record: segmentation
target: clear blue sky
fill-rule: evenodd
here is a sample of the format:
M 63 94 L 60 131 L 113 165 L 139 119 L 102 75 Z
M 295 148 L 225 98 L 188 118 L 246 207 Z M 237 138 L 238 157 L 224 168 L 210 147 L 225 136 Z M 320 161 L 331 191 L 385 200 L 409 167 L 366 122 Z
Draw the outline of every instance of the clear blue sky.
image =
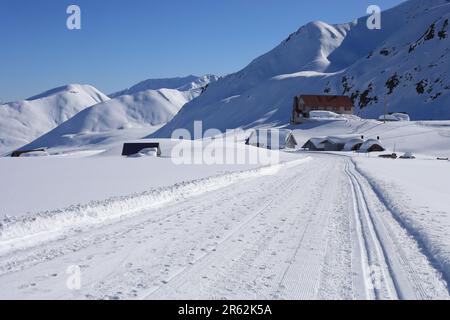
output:
M 364 15 L 369 4 L 378 4 L 383 10 L 403 2 L 399 0 L 345 0 L 341 1 L 323 0 L 304 1 L 299 0 L 72 0 L 0 0 L 0 101 L 4 102 L 27 97 L 57 86 L 70 83 L 89 83 L 106 93 L 125 88 L 147 78 L 168 77 L 210 73 L 221 75 L 237 71 L 258 56 L 271 49 L 304 24 L 313 20 L 320 20 L 331 23 L 347 22 Z M 66 7 L 71 4 L 80 5 L 82 12 L 82 31 L 69 31 L 66 27 Z

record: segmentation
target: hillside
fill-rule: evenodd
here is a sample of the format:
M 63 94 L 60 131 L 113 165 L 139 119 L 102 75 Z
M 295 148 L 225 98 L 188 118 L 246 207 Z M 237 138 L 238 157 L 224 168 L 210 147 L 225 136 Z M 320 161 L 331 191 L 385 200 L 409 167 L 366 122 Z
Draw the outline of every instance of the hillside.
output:
M 87 107 L 110 100 L 109 98 L 92 86 L 86 85 L 73 84 L 50 90 L 22 101 L 12 102 L 6 104 L 0 105 L 0 153 L 4 153 L 12 150 L 30 142 L 43 134 L 56 127 Z
M 369 118 L 376 118 L 383 113 L 385 100 L 389 111 L 407 111 L 413 120 L 441 120 L 450 118 L 450 101 L 449 54 L 450 50 L 449 29 L 450 3 L 446 0 L 411 0 L 382 13 L 382 30 L 368 30 L 365 16 L 349 24 L 332 25 L 322 22 L 311 22 L 292 34 L 277 47 L 252 62 L 243 70 L 225 77 L 210 86 L 202 96 L 188 104 L 169 124 L 155 133 L 153 137 L 169 137 L 175 128 L 186 128 L 192 131 L 193 120 L 202 120 L 204 129 L 215 128 L 222 130 L 230 128 L 247 128 L 263 125 L 284 125 L 289 123 L 293 96 L 300 94 L 344 94 L 352 97 L 358 115 Z
M 31 143 L 23 148 L 48 147 L 83 147 L 94 144 L 110 143 L 116 143 L 123 140 L 140 138 L 153 132 L 172 119 L 186 103 L 199 96 L 210 82 L 218 80 L 216 76 L 208 75 L 192 79 L 188 77 L 182 81 L 178 79 L 161 81 L 162 80 L 147 80 L 129 89 L 125 90 L 126 94 L 118 96 L 108 101 L 87 108 L 56 128 Z M 181 86 L 174 89 L 169 88 L 147 89 L 159 85 L 171 85 Z M 194 80 L 186 83 L 186 79 Z

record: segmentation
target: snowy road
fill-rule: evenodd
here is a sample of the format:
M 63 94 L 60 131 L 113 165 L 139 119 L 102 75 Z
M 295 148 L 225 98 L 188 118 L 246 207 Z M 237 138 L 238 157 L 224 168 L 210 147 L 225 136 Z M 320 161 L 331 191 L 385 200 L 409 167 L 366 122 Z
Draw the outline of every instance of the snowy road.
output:
M 328 155 L 313 155 L 313 160 L 291 167 L 282 168 L 276 175 L 253 177 L 229 186 L 175 203 L 162 209 L 156 209 L 116 222 L 80 230 L 34 248 L 9 253 L 0 257 L 0 298 L 89 299 L 162 299 L 166 298 L 205 299 L 417 299 L 449 298 L 447 285 L 414 241 L 379 200 L 365 179 L 357 172 L 350 158 Z M 81 290 L 69 290 L 65 284 L 72 276 L 65 271 L 72 265 L 81 267 Z

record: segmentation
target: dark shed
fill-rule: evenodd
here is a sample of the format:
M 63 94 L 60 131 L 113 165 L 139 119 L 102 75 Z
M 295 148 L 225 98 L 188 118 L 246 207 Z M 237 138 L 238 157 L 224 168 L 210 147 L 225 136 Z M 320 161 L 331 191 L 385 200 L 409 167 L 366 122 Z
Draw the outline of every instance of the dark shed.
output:
M 36 148 L 38 149 L 22 150 L 18 150 L 14 151 L 11 153 L 11 157 L 19 157 L 24 154 L 35 152 L 43 152 L 47 151 L 47 148 Z
M 122 156 L 128 156 L 136 154 L 140 152 L 141 150 L 149 148 L 156 148 L 157 150 L 157 156 L 160 157 L 162 153 L 160 147 L 160 143 L 154 142 L 140 142 L 138 143 L 124 143 L 122 154 Z

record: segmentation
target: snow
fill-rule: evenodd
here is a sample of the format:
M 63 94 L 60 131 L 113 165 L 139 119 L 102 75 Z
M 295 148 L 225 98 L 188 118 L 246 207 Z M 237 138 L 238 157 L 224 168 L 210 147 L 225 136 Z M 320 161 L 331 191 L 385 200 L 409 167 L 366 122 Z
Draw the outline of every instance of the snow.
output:
M 333 112 L 327 111 L 311 111 L 310 114 L 310 118 L 315 119 L 315 118 L 324 119 L 332 119 L 339 118 L 342 116 L 338 114 Z
M 185 104 L 201 94 L 207 84 L 211 81 L 215 81 L 216 76 L 205 76 L 192 79 L 190 76 L 182 81 L 178 79 L 166 80 L 149 80 L 123 92 L 123 94 L 103 103 L 97 104 L 82 111 L 58 127 L 24 147 L 26 149 L 30 148 L 45 147 L 56 149 L 76 148 L 82 146 L 86 148 L 92 145 L 98 146 L 105 143 L 113 137 L 117 140 L 124 141 L 130 137 L 141 138 L 152 133 L 171 120 Z M 161 88 L 157 89 L 146 89 L 149 87 L 153 88 L 158 85 L 166 85 L 174 82 L 182 87 L 174 89 Z M 138 132 L 142 135 L 133 135 Z M 189 79 L 192 82 L 186 83 Z
M 12 218 L 4 223 L 0 252 L 0 297 L 17 298 L 68 299 L 335 299 L 444 299 L 449 297 L 445 282 L 421 249 L 373 192 L 348 158 L 322 154 L 297 154 L 297 160 L 281 165 L 276 174 L 267 175 L 259 169 L 224 174 L 159 189 L 150 189 L 146 192 L 72 207 L 65 210 L 49 211 L 20 220 Z M 82 278 L 80 291 L 67 288 L 67 266 L 79 266 Z
M 420 160 L 409 161 L 400 159 L 395 161 L 380 159 L 355 158 L 360 171 L 368 176 L 370 183 L 380 196 L 383 201 L 420 245 L 428 253 L 438 269 L 448 281 L 450 277 L 450 241 L 449 237 L 450 231 L 450 199 L 447 194 L 450 187 L 449 161 L 427 160 Z
M 123 90 L 109 95 L 112 99 L 124 95 L 132 95 L 136 93 L 149 90 L 168 89 L 176 89 L 180 91 L 188 91 L 197 88 L 201 88 L 207 85 L 212 82 L 217 81 L 219 77 L 212 75 L 205 75 L 200 77 L 192 75 L 185 77 L 172 78 L 160 79 L 150 79 L 142 81 L 128 89 Z
M 196 165 L 191 157 L 183 158 L 177 162 L 178 154 L 173 154 L 174 146 L 180 146 L 179 141 L 160 139 L 150 141 L 161 143 L 162 158 L 150 157 L 129 158 L 121 156 L 123 143 L 116 143 L 106 150 L 100 149 L 94 149 L 70 152 L 48 157 L 28 158 L 0 158 L 0 176 L 8 184 L 1 187 L 0 198 L 0 219 L 6 216 L 21 216 L 26 214 L 49 210 L 55 210 L 77 204 L 84 204 L 94 200 L 99 200 L 142 192 L 150 189 L 173 185 L 180 182 L 199 179 L 225 172 L 257 168 L 262 165 L 266 165 L 262 157 L 257 158 L 260 162 L 252 162 L 250 155 L 273 154 L 275 160 L 279 152 L 245 146 L 244 141 L 236 144 L 218 144 L 217 150 L 226 153 L 223 149 L 245 155 L 244 161 L 234 164 L 227 165 L 223 160 L 210 164 Z M 215 142 L 197 142 L 183 141 L 182 147 L 197 158 L 195 151 L 208 155 L 204 151 L 208 145 Z M 281 162 L 296 158 L 288 153 L 280 156 Z
M 391 114 L 381 115 L 379 118 L 380 121 L 385 121 L 383 120 L 390 121 L 410 121 L 410 119 L 409 115 L 400 113 L 393 113 Z
M 343 94 L 354 97 L 357 116 L 376 119 L 384 112 L 386 104 L 387 112 L 407 112 L 412 120 L 444 120 L 450 117 L 449 110 L 446 106 L 450 103 L 449 52 L 450 35 L 442 39 L 437 36 L 438 30 L 449 32 L 444 20 L 450 17 L 450 6 L 438 6 L 446 4 L 446 0 L 410 0 L 383 13 L 383 26 L 381 30 L 368 30 L 365 16 L 352 23 L 337 25 L 330 25 L 323 22 L 310 23 L 291 35 L 276 48 L 256 59 L 243 69 L 218 80 L 200 97 L 191 102 L 167 125 L 155 133 L 153 137 L 169 137 L 175 128 L 186 128 L 193 131 L 193 121 L 202 120 L 205 129 L 216 128 L 223 131 L 233 128 L 247 129 L 262 126 L 280 126 L 289 124 L 292 114 L 293 97 L 302 94 Z M 434 23 L 436 32 L 433 38 L 422 42 L 410 52 L 411 48 Z
M 352 151 L 355 147 L 356 146 L 360 144 L 362 145 L 364 142 L 365 141 L 359 138 L 355 138 L 347 141 L 344 146 L 343 151 Z
M 15 299 L 435 299 L 449 299 L 450 267 L 450 177 L 449 162 L 436 159 L 450 157 L 449 93 L 448 24 L 450 7 L 445 0 L 411 0 L 383 13 L 383 30 L 367 30 L 364 17 L 348 24 L 332 25 L 318 21 L 307 24 L 265 55 L 257 58 L 241 71 L 221 78 L 210 76 L 147 80 L 107 97 L 91 86 L 71 85 L 47 91 L 28 100 L 0 105 L 0 152 L 23 148 L 50 147 L 44 152 L 35 151 L 18 158 L 0 157 L 0 298 Z M 355 99 L 357 115 L 344 115 L 316 110 L 301 125 L 290 124 L 293 97 L 302 93 L 343 93 Z M 272 136 L 280 129 L 279 144 L 297 142 L 297 149 L 269 150 L 252 146 L 260 136 Z M 130 157 L 121 157 L 123 142 L 159 142 L 162 156 L 152 147 Z M 374 143 L 415 160 L 379 158 L 377 154 L 351 152 L 355 144 L 363 144 L 359 151 L 367 151 Z M 191 140 L 170 139 L 174 129 L 183 128 L 193 133 L 196 120 L 202 120 L 204 139 Z M 319 148 L 325 140 L 344 145 L 344 152 L 311 152 L 299 149 L 309 140 Z M 67 267 L 79 266 L 83 278 L 80 290 L 67 288 Z M 384 112 L 390 112 L 387 123 L 375 119 Z
M 363 119 L 355 120 L 333 120 L 328 119 L 324 120 L 307 121 L 301 125 L 289 126 L 300 148 L 312 137 L 317 137 L 324 139 L 329 136 L 359 137 L 363 136 L 364 140 L 380 138 L 383 145 L 388 151 L 407 152 L 412 152 L 417 155 L 428 157 L 450 157 L 450 121 L 422 121 L 400 122 L 390 122 L 384 123 L 379 121 Z
M 18 101 L 0 105 L 0 154 L 6 153 L 14 150 L 32 141 L 41 135 L 56 127 L 76 114 L 86 108 L 98 103 L 108 101 L 108 97 L 93 87 L 88 85 L 83 85 L 73 84 L 67 86 L 56 88 L 23 101 Z
M 129 156 L 132 157 L 157 157 L 158 149 L 156 148 L 144 148 L 136 154 Z
M 49 156 L 49 153 L 46 151 L 31 151 L 33 152 L 28 152 L 20 155 L 20 157 L 42 157 Z
M 127 196 L 123 196 L 100 201 L 92 201 L 87 204 L 72 206 L 61 210 L 47 211 L 16 218 L 9 217 L 3 220 L 1 227 L 0 242 L 4 245 L 0 246 L 0 255 L 12 249 L 22 248 L 31 242 L 33 246 L 38 244 L 40 235 L 45 232 L 45 241 L 49 241 L 50 235 L 55 236 L 61 235 L 65 231 L 88 224 L 101 224 L 107 221 L 127 217 L 145 210 L 162 207 L 203 193 L 210 192 L 255 176 L 265 175 L 273 169 L 269 167 L 264 167 L 251 170 L 221 174 L 214 176 L 176 184 L 168 187 L 157 188 Z M 305 162 L 309 158 L 297 160 L 296 164 Z M 29 238 L 38 238 L 32 240 Z
M 407 152 L 401 156 L 399 157 L 402 159 L 415 159 L 415 157 L 413 153 L 411 152 Z
M 382 142 L 376 139 L 369 139 L 365 141 L 364 142 L 358 151 L 361 152 L 370 152 L 370 149 L 374 146 L 379 146 L 383 148 L 384 149 Z
M 353 140 L 358 139 L 361 137 L 358 135 L 337 135 L 335 136 L 328 136 L 324 139 L 336 144 L 345 144 L 350 141 L 355 141 Z

